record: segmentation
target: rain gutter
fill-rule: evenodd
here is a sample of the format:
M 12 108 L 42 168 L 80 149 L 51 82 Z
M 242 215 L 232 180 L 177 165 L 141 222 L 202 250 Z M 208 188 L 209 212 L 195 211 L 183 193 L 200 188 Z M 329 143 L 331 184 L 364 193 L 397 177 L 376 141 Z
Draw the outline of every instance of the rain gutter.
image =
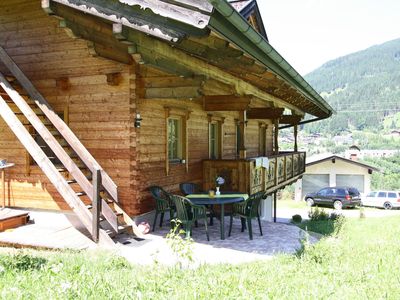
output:
M 324 116 L 311 120 L 315 121 L 329 117 L 333 114 L 333 109 L 303 78 L 263 37 L 228 3 L 224 0 L 207 0 L 212 4 L 215 9 L 211 16 L 209 27 L 223 36 L 242 49 L 242 50 L 256 59 L 270 70 L 290 83 L 294 86 L 324 112 Z
M 294 124 L 297 125 L 301 125 L 313 122 L 322 120 L 326 118 L 327 117 L 319 117 L 315 118 L 306 120 L 302 121 L 301 120 L 298 124 Z M 282 126 L 278 128 L 279 130 L 289 128 L 295 126 L 292 124 L 288 125 Z

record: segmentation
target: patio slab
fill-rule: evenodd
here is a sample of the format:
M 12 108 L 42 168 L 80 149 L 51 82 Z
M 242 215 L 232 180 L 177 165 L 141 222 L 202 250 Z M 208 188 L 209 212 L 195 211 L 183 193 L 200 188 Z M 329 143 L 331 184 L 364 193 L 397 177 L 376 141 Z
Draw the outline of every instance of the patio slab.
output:
M 191 247 L 193 251 L 193 261 L 190 267 L 196 267 L 202 264 L 230 263 L 234 264 L 269 259 L 280 253 L 293 253 L 301 246 L 300 241 L 304 236 L 304 231 L 293 225 L 281 223 L 274 223 L 262 221 L 263 236 L 260 236 L 257 222 L 253 220 L 253 240 L 249 240 L 248 231 L 241 232 L 241 224 L 238 218 L 234 220 L 231 238 L 227 236 L 229 227 L 229 217 L 225 217 L 225 225 L 226 240 L 220 240 L 220 224 L 218 220 L 214 220 L 214 226 L 209 226 L 210 242 L 206 238 L 204 224 L 193 228 L 193 243 Z M 89 238 L 89 234 L 73 213 L 46 212 L 40 211 L 29 211 L 30 218 L 33 222 L 17 228 L 0 233 L 0 246 L 24 247 L 44 249 L 73 249 L 77 250 L 88 249 L 96 249 L 97 245 Z M 163 228 L 157 227 L 156 231 L 146 235 L 143 240 L 127 235 L 120 235 L 116 241 L 115 253 L 126 258 L 131 262 L 143 265 L 150 264 L 174 265 L 180 260 L 171 249 L 165 238 L 170 229 L 166 222 Z M 310 237 L 311 243 L 318 240 L 314 237 Z
M 0 232 L 0 246 L 24 247 L 44 249 L 70 249 L 79 250 L 91 248 L 96 248 L 97 246 L 88 236 L 90 235 L 73 213 L 46 212 L 40 211 L 32 211 L 26 210 L 29 214 L 31 221 L 26 225 Z
M 226 240 L 220 240 L 220 228 L 218 219 L 214 222 L 214 226 L 209 226 L 210 241 L 207 241 L 205 233 L 204 225 L 193 229 L 193 267 L 197 266 L 201 264 L 207 264 L 230 263 L 235 264 L 253 261 L 270 259 L 276 255 L 282 253 L 293 253 L 302 246 L 300 242 L 304 235 L 304 231 L 293 225 L 281 223 L 262 222 L 263 236 L 260 236 L 257 222 L 253 220 L 253 240 L 249 240 L 248 231 L 241 232 L 241 224 L 239 220 L 235 219 L 233 225 L 232 233 L 231 237 L 227 237 L 228 231 L 228 226 L 226 226 Z M 173 265 L 179 260 L 172 251 L 165 238 L 169 231 L 168 227 L 157 228 L 155 232 L 145 236 L 150 242 L 142 243 L 134 240 L 131 244 L 121 246 L 119 250 L 121 255 L 127 258 L 129 261 L 140 264 L 147 264 L 156 263 L 168 265 Z M 314 243 L 318 240 L 314 237 L 310 236 L 310 242 Z M 229 224 L 229 219 L 227 216 L 224 223 Z

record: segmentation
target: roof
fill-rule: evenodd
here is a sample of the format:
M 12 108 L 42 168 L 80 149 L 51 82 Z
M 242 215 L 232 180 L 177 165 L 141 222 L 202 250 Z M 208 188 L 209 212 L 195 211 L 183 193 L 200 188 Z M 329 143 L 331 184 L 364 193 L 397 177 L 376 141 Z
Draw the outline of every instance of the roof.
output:
M 193 66 L 185 62 L 178 53 L 171 56 L 169 52 L 178 50 L 191 57 L 197 58 L 241 80 L 234 82 L 237 95 L 245 95 L 249 89 L 242 82 L 250 84 L 257 88 L 260 92 L 253 90 L 253 96 L 286 108 L 301 116 L 307 113 L 323 119 L 331 116 L 333 110 L 325 100 L 298 74 L 268 42 L 266 38 L 258 32 L 225 0 L 108 0 L 44 0 L 41 5 L 48 13 L 63 18 L 63 26 L 69 28 L 77 35 L 98 45 L 95 49 L 100 55 L 123 62 L 128 63 L 132 60 L 132 55 L 140 55 L 142 62 L 184 76 L 194 76 L 198 75 L 209 76 L 207 72 L 197 74 Z M 255 4 L 255 0 L 242 7 L 242 11 L 249 5 Z M 149 36 L 157 39 L 150 41 Z
M 248 5 L 253 2 L 255 1 L 253 0 L 228 0 L 229 3 L 234 7 L 236 11 L 240 12 Z
M 258 32 L 268 41 L 267 33 L 266 32 L 258 5 L 256 0 L 228 0 L 228 1 L 236 11 L 240 13 Z
M 352 164 L 375 171 L 379 172 L 380 170 L 379 169 L 367 164 L 352 160 L 339 156 L 330 154 L 324 154 L 326 155 L 322 155 L 308 158 L 306 162 L 306 167 L 309 166 L 325 162 L 325 161 L 334 160 L 339 160 Z

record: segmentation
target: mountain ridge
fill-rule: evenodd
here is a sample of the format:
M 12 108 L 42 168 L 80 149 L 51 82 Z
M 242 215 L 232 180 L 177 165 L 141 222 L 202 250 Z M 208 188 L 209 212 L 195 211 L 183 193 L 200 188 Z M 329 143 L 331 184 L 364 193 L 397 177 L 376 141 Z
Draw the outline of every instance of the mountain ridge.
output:
M 327 102 L 333 107 L 336 112 L 331 118 L 306 125 L 305 129 L 312 132 L 330 133 L 337 134 L 348 129 L 363 130 L 383 130 L 383 119 L 400 111 L 400 38 L 377 45 L 328 61 L 320 67 L 304 76 L 304 77 Z

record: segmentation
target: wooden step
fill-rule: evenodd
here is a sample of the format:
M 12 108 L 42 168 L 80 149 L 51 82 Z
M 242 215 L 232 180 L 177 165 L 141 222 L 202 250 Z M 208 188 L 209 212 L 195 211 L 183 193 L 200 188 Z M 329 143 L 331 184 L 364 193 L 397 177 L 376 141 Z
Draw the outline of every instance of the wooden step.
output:
M 125 225 L 119 225 L 118 228 L 118 233 L 122 233 L 130 229 L 131 229 L 131 225 L 123 224 Z
M 75 194 L 79 197 L 88 195 L 86 193 L 82 191 L 83 192 L 78 192 Z
M 25 116 L 21 113 L 17 113 L 15 114 L 21 123 L 26 124 L 30 124 L 30 123 Z M 42 115 L 38 115 L 38 117 L 42 123 L 48 125 L 52 125 L 52 123 L 48 120 L 46 116 Z
M 27 105 L 29 105 L 36 115 L 39 115 L 44 116 L 44 114 L 40 108 L 35 104 L 33 103 L 31 103 Z M 20 113 L 18 114 L 22 114 L 18 107 L 15 103 L 11 101 L 8 105 L 15 114 Z

